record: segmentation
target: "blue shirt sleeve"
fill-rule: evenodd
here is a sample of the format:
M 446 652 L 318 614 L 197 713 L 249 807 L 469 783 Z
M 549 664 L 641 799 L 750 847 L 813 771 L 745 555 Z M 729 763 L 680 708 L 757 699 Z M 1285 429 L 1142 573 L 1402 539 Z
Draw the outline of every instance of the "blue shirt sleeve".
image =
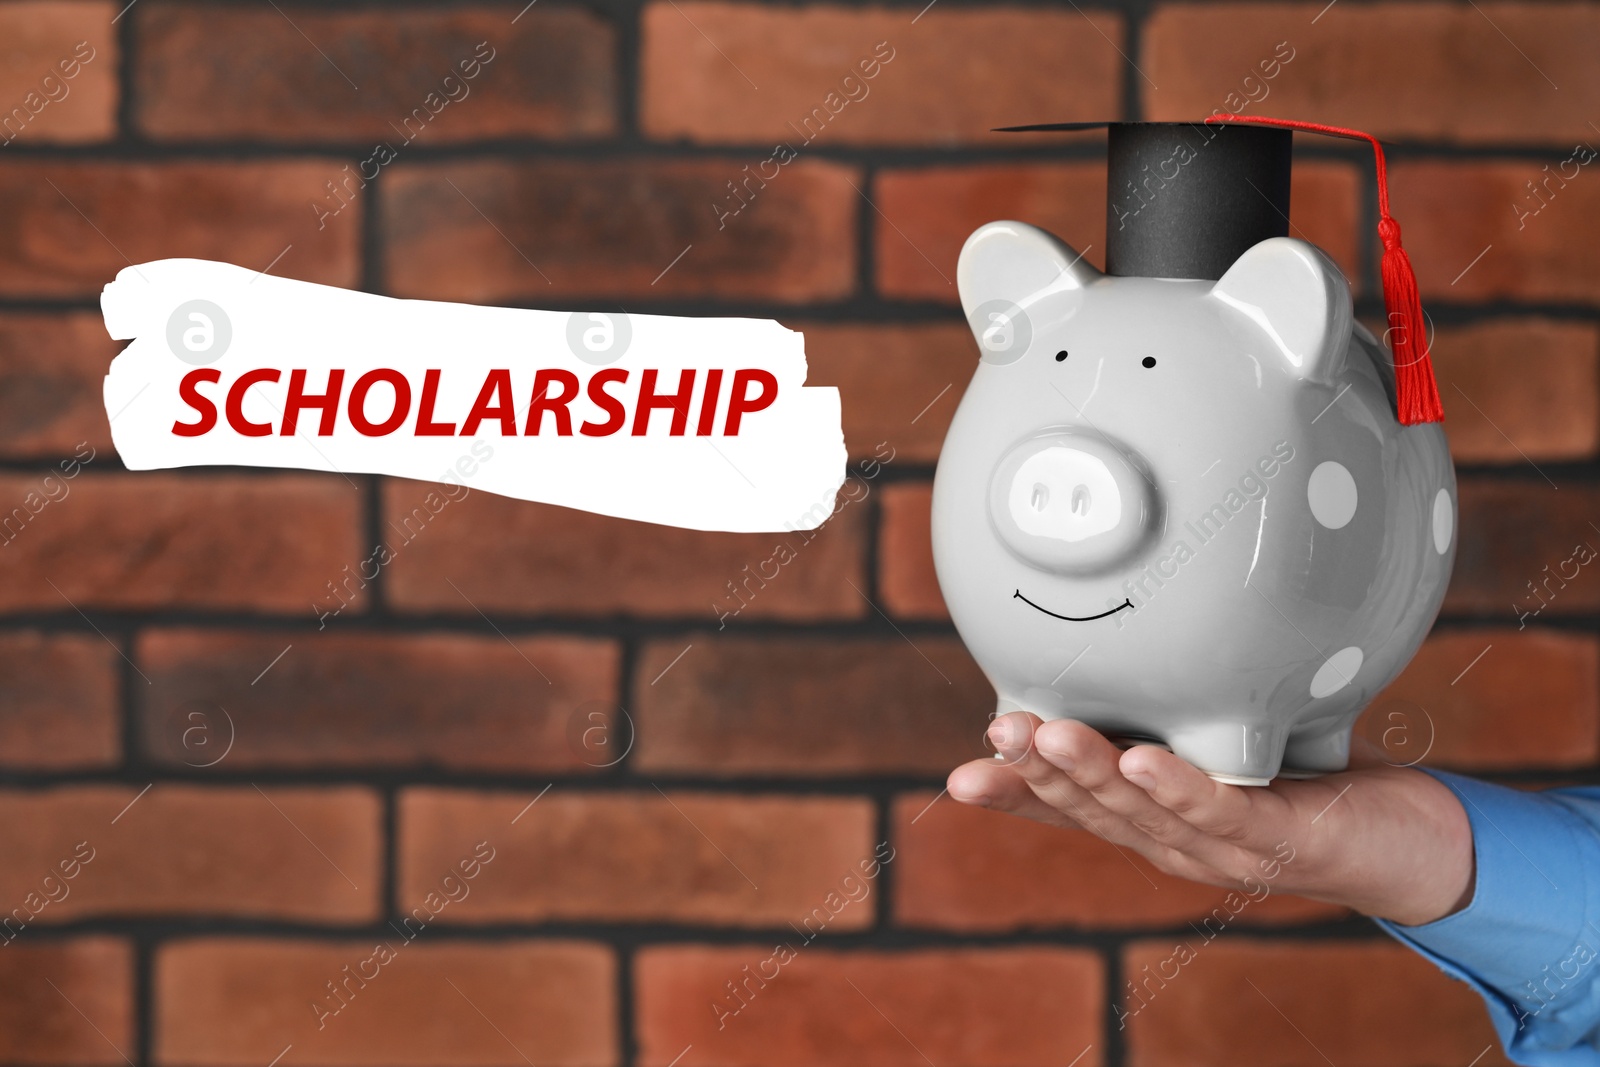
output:
M 1379 927 L 1481 993 L 1508 1057 L 1529 1067 L 1600 1067 L 1600 835 L 1600 786 L 1529 793 L 1438 771 L 1428 771 L 1454 791 L 1469 815 L 1476 857 L 1475 890 L 1470 904 L 1460 912 L 1418 927 L 1379 920 Z

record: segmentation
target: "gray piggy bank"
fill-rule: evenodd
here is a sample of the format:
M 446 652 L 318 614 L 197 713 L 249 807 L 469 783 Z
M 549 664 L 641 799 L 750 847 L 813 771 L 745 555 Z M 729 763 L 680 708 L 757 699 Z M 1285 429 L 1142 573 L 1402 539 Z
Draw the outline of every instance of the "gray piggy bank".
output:
M 1249 248 L 1217 282 L 1104 276 L 1052 235 L 1023 223 L 995 221 L 968 238 L 958 264 L 959 293 L 982 355 L 945 440 L 933 488 L 932 537 L 937 575 L 954 624 L 998 693 L 998 710 L 1080 719 L 1122 742 L 1159 742 L 1221 782 L 1264 786 L 1276 775 L 1315 775 L 1346 767 L 1353 721 L 1413 656 L 1438 613 L 1455 551 L 1456 479 L 1440 424 L 1404 427 L 1396 420 L 1392 356 L 1353 316 L 1348 282 L 1323 252 L 1302 241 L 1275 237 Z

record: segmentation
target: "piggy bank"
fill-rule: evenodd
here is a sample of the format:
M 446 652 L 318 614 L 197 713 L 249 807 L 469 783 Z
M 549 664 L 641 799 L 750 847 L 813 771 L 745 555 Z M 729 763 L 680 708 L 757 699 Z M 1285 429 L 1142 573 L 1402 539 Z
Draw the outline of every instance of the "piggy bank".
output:
M 1455 474 L 1439 423 L 1403 427 L 1396 419 L 1394 367 L 1388 349 L 1354 319 L 1347 280 L 1325 254 L 1303 241 L 1277 236 L 1248 247 L 1216 281 L 1103 276 L 1053 235 L 1020 222 L 994 222 L 969 237 L 958 263 L 958 290 L 982 356 L 944 442 L 933 490 L 932 537 L 937 575 L 956 628 L 998 694 L 997 711 L 1077 718 L 1124 743 L 1161 743 L 1217 780 L 1247 786 L 1344 769 L 1355 718 L 1413 656 L 1437 614 L 1454 563 Z

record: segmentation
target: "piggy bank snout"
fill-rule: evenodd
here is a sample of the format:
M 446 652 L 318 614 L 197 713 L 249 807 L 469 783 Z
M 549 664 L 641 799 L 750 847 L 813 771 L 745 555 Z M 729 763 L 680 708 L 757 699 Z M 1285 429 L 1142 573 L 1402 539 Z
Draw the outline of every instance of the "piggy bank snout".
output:
M 1002 543 L 1021 560 L 1046 570 L 1069 575 L 1095 574 L 1114 568 L 1132 556 L 1155 531 L 1159 515 L 1155 489 L 1140 459 L 1099 436 L 1075 431 L 1051 431 L 1024 440 L 1005 454 L 994 471 L 989 494 L 990 517 Z

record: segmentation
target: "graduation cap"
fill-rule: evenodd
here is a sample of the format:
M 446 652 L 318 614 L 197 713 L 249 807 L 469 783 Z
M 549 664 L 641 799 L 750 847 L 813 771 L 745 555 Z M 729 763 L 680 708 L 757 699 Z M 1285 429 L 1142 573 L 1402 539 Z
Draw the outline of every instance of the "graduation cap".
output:
M 1403 425 L 1442 421 L 1443 415 L 1429 353 L 1414 272 L 1401 245 L 1399 225 L 1390 214 L 1384 153 L 1376 137 L 1357 130 L 1293 120 L 1217 113 L 1198 123 L 1090 122 L 1055 123 L 1008 127 L 998 132 L 1107 130 L 1107 275 L 1218 280 L 1246 250 L 1265 239 L 1288 236 L 1293 130 L 1366 140 L 1375 152 L 1379 215 L 1378 232 L 1383 248 L 1381 273 L 1396 379 L 1398 418 Z

